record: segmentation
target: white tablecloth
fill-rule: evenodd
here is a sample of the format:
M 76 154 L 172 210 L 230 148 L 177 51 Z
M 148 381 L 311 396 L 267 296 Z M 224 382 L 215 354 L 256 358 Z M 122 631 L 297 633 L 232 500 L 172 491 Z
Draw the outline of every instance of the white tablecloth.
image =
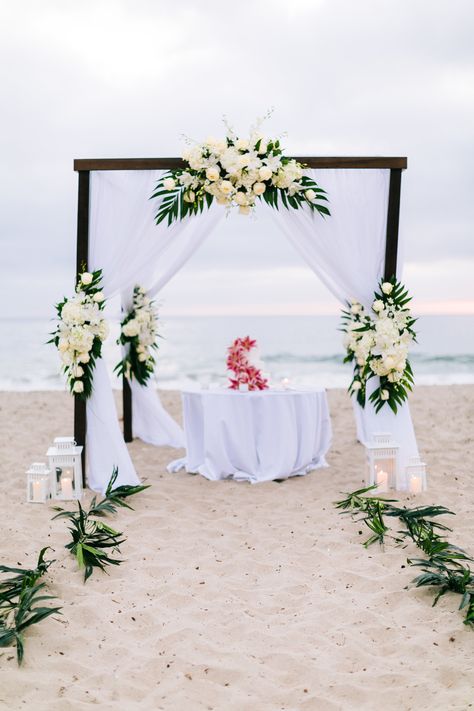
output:
M 302 475 L 314 469 L 327 466 L 325 456 L 330 446 L 332 431 L 325 391 L 278 391 L 272 390 L 243 393 L 229 390 L 182 392 L 186 449 L 186 457 L 169 463 L 168 470 L 174 472 L 184 467 L 188 472 L 198 473 L 211 480 L 230 478 L 249 481 L 253 483 Z

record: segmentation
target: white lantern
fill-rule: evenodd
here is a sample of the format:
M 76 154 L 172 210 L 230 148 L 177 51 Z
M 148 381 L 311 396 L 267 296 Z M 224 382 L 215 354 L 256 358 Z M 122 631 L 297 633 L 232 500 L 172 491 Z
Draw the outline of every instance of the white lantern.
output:
M 366 444 L 367 461 L 368 465 L 366 481 L 368 487 L 377 484 L 376 493 L 383 493 L 395 488 L 399 488 L 399 446 L 393 442 L 390 433 L 374 433 L 372 441 Z
M 33 463 L 26 473 L 27 475 L 27 489 L 26 498 L 27 502 L 36 503 L 44 503 L 49 500 L 51 496 L 50 489 L 50 472 L 45 463 Z
M 80 499 L 82 495 L 82 469 L 81 460 L 82 446 L 76 446 L 75 440 L 71 437 L 60 437 L 55 439 L 53 446 L 48 449 L 47 454 L 50 472 L 50 479 L 51 497 L 54 499 L 65 500 Z
M 426 465 L 419 457 L 411 457 L 408 461 L 405 471 L 406 475 L 406 480 L 408 491 L 415 494 L 420 493 L 427 490 Z

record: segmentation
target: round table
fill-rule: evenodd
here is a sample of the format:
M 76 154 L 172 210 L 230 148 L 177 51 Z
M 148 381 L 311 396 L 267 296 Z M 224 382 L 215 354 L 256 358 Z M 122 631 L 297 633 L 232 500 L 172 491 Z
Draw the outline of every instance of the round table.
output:
M 328 405 L 325 391 L 268 390 L 262 391 L 242 392 L 225 389 L 216 390 L 186 391 L 182 393 L 186 453 L 186 457 L 169 463 L 168 470 L 174 472 L 184 468 L 191 473 L 198 473 L 210 480 L 232 478 L 254 483 L 303 475 L 314 469 L 327 466 L 325 456 L 330 446 L 332 433 Z

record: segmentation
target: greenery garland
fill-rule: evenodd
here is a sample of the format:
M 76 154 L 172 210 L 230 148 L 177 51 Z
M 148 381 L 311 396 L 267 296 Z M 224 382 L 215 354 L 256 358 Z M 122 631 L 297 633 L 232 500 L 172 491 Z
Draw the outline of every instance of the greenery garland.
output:
M 145 385 L 154 372 L 155 362 L 153 351 L 158 349 L 157 338 L 157 322 L 158 318 L 154 301 L 149 298 L 145 289 L 137 285 L 134 289 L 132 309 L 121 322 L 121 332 L 117 343 L 126 347 L 126 353 L 123 358 L 115 367 L 114 371 L 119 375 L 124 375 L 128 378 L 135 378 L 141 385 Z
M 47 571 L 54 560 L 45 560 L 45 554 L 49 547 L 45 547 L 40 552 L 36 567 L 32 569 L 15 568 L 3 565 L 0 566 L 0 573 L 8 573 L 13 576 L 0 580 L 0 647 L 9 647 L 16 644 L 17 663 L 21 666 L 24 656 L 24 635 L 27 629 L 56 613 L 60 613 L 61 607 L 46 607 L 39 604 L 47 600 L 57 599 L 53 596 L 44 595 L 46 584 L 37 582 Z
M 102 314 L 105 304 L 105 298 L 101 288 L 102 269 L 91 272 L 83 271 L 78 278 L 74 296 L 64 299 L 56 305 L 58 323 L 49 343 L 54 343 L 60 354 L 63 365 L 63 371 L 66 376 L 70 392 L 75 396 L 84 400 L 91 396 L 93 384 L 93 372 L 96 360 L 101 357 L 102 344 L 108 335 L 108 325 Z
M 351 395 L 355 395 L 358 403 L 365 408 L 367 381 L 376 376 L 380 379 L 379 385 L 369 397 L 377 413 L 386 404 L 396 413 L 399 406 L 406 400 L 414 382 L 413 373 L 408 357 L 409 344 L 416 341 L 416 334 L 413 328 L 415 321 L 408 306 L 411 299 L 406 288 L 393 276 L 389 281 L 380 280 L 369 314 L 359 302 L 352 300 L 342 312 L 342 330 L 345 334 L 344 343 L 347 353 L 343 362 L 352 362 L 354 367 L 353 378 L 348 389 Z
M 118 473 L 118 468 L 114 467 L 113 472 L 108 484 L 104 498 L 99 503 L 94 495 L 88 511 L 83 509 L 79 501 L 77 501 L 77 511 L 71 511 L 65 510 L 60 507 L 53 507 L 58 513 L 52 519 L 67 518 L 70 524 L 69 530 L 72 540 L 65 546 L 76 558 L 79 569 L 84 569 L 84 583 L 91 575 L 96 567 L 106 573 L 106 568 L 111 565 L 120 565 L 123 561 L 114 557 L 115 553 L 120 552 L 120 545 L 126 541 L 121 532 L 117 531 L 106 524 L 101 520 L 104 516 L 115 514 L 118 507 L 133 508 L 125 501 L 129 497 L 147 489 L 150 485 L 124 485 L 114 488 Z
M 283 155 L 283 151 L 279 140 L 265 138 L 260 131 L 261 119 L 252 129 L 248 139 L 239 138 L 225 120 L 228 135 L 223 139 L 208 138 L 204 143 L 191 145 L 183 154 L 183 159 L 187 164 L 186 168 L 166 172 L 159 180 L 151 198 L 158 198 L 160 202 L 155 220 L 158 225 L 166 218 L 168 225 L 189 215 L 195 215 L 210 207 L 214 201 L 229 208 L 238 207 L 240 213 L 246 215 L 252 211 L 257 200 L 264 200 L 270 207 L 278 209 L 280 202 L 287 209 L 298 209 L 304 205 L 323 216 L 331 214 L 323 202 L 327 202 L 326 193 L 313 179 L 304 174 L 305 165 Z
M 395 506 L 396 501 L 366 494 L 373 492 L 376 486 L 371 486 L 346 494 L 345 498 L 333 504 L 344 513 L 348 513 L 365 524 L 372 533 L 363 543 L 366 548 L 375 543 L 383 544 L 388 537 L 392 538 L 397 545 L 404 545 L 409 538 L 428 558 L 408 558 L 408 565 L 420 568 L 422 572 L 411 581 L 414 587 L 430 587 L 435 588 L 434 607 L 441 596 L 449 592 L 461 595 L 459 609 L 465 611 L 464 623 L 474 629 L 474 574 L 467 562 L 474 560 L 464 550 L 452 544 L 445 538 L 444 534 L 453 530 L 436 520 L 440 515 L 455 515 L 452 511 L 442 506 L 420 506 L 411 508 Z M 392 535 L 383 517 L 397 518 L 406 528 Z

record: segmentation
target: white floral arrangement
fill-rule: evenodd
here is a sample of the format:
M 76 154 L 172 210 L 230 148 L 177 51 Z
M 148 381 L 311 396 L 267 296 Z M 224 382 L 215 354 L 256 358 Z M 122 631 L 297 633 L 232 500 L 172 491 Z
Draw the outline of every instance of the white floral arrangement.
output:
M 327 202 L 326 193 L 316 182 L 304 173 L 304 165 L 284 155 L 279 140 L 265 137 L 260 130 L 262 119 L 251 129 L 249 138 L 239 138 L 225 120 L 227 135 L 222 139 L 210 137 L 203 143 L 189 144 L 182 157 L 187 164 L 186 169 L 179 169 L 166 172 L 158 182 L 152 197 L 161 199 L 156 218 L 157 225 L 167 218 L 168 225 L 191 214 L 202 212 L 205 206 L 210 207 L 215 199 L 218 204 L 228 207 L 238 207 L 239 213 L 245 215 L 250 214 L 258 200 L 263 200 L 270 206 L 278 210 L 279 201 L 288 209 L 297 209 L 304 205 L 322 215 L 330 215 L 328 208 L 321 202 Z
M 159 349 L 156 341 L 158 334 L 157 330 L 158 316 L 154 302 L 149 298 L 145 289 L 138 285 L 134 287 L 132 309 L 121 322 L 121 333 L 117 342 L 127 348 L 124 358 L 115 366 L 115 372 L 128 378 L 135 378 L 141 385 L 145 385 L 149 378 L 154 374 L 155 360 L 153 356 L 153 351 Z
M 357 300 L 352 300 L 343 314 L 344 345 L 347 351 L 344 361 L 354 363 L 353 378 L 348 390 L 356 399 L 363 408 L 366 402 L 366 384 L 369 379 L 377 375 L 380 379 L 379 387 L 369 397 L 377 412 L 387 403 L 395 414 L 398 407 L 406 400 L 414 382 L 412 369 L 408 357 L 409 345 L 416 340 L 416 334 L 413 328 L 415 321 L 407 305 L 412 300 L 405 287 L 393 277 L 390 281 L 381 281 L 369 313 Z
M 107 338 L 109 331 L 108 325 L 102 314 L 105 304 L 105 298 L 100 285 L 103 270 L 98 270 L 91 273 L 86 271 L 79 274 L 74 296 L 65 299 L 56 306 L 58 324 L 49 343 L 54 343 L 59 352 L 70 391 L 73 395 L 86 400 L 92 394 L 93 370 L 97 359 L 101 357 L 102 342 Z

